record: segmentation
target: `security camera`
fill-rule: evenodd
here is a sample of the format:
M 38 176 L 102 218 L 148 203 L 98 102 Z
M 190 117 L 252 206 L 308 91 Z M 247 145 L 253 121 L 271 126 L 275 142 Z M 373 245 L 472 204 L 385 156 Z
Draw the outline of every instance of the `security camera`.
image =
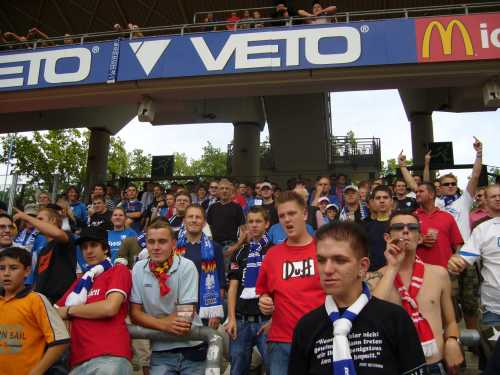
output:
M 138 113 L 138 118 L 140 122 L 148 122 L 152 123 L 154 121 L 155 115 L 155 105 L 153 100 L 149 97 L 145 96 L 141 102 L 139 106 Z

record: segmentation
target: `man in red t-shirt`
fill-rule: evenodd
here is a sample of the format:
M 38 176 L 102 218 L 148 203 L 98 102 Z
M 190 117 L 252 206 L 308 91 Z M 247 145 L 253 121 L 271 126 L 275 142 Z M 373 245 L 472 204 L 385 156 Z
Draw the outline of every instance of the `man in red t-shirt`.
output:
M 279 220 L 287 235 L 287 239 L 284 243 L 272 247 L 267 253 L 260 269 L 255 292 L 260 295 L 259 304 L 261 312 L 265 315 L 272 315 L 272 321 L 268 337 L 268 352 L 270 367 L 270 374 L 275 375 L 286 375 L 288 371 L 288 363 L 291 347 L 293 332 L 298 321 L 302 316 L 324 303 L 325 293 L 320 284 L 316 258 L 316 245 L 314 240 L 308 233 L 306 228 L 307 210 L 305 200 L 296 192 L 288 191 L 281 194 L 276 201 Z
M 131 375 L 133 370 L 130 361 L 132 356 L 130 338 L 125 321 L 128 311 L 128 301 L 132 285 L 131 274 L 127 267 L 120 264 L 113 266 L 109 258 L 107 231 L 99 227 L 90 227 L 82 230 L 81 237 L 76 241 L 81 247 L 83 255 L 89 267 L 82 277 L 74 282 L 61 299 L 57 302 L 56 306 L 61 317 L 71 322 L 71 343 L 70 364 L 72 368 L 72 375 L 82 375 L 91 373 L 97 375 L 105 375 L 113 373 Z
M 424 263 L 441 266 L 447 269 L 448 261 L 452 254 L 463 244 L 463 240 L 455 220 L 452 215 L 445 211 L 440 210 L 435 204 L 436 192 L 435 187 L 432 183 L 424 182 L 417 187 L 416 198 L 417 202 L 420 206 L 415 212 L 419 220 L 423 242 L 417 249 L 417 254 Z

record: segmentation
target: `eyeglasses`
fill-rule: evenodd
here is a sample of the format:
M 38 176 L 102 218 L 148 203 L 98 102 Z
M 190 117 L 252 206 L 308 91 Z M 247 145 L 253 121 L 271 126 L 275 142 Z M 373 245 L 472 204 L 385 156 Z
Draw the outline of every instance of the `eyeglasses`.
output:
M 420 229 L 420 225 L 417 223 L 407 223 L 409 224 L 403 223 L 394 223 L 396 224 L 391 224 L 389 227 L 389 231 L 401 231 L 405 229 L 406 228 L 410 231 L 419 231 Z
M 0 230 L 3 231 L 11 231 L 15 228 L 14 225 L 10 224 L 12 225 L 0 225 Z
M 452 187 L 458 186 L 457 185 L 457 183 L 455 182 L 448 182 L 446 183 L 442 183 L 441 186 Z

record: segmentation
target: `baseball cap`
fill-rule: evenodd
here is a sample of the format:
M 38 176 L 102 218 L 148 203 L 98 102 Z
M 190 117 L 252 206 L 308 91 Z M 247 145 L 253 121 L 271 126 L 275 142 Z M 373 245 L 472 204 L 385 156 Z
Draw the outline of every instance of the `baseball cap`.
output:
M 87 227 L 82 229 L 81 233 L 79 238 L 75 241 L 76 245 L 80 245 L 85 242 L 90 241 L 94 241 L 103 243 L 107 248 L 108 244 L 108 235 L 106 230 L 100 227 Z
M 325 196 L 326 197 L 321 197 L 318 199 L 318 203 L 320 203 L 326 201 L 327 203 L 331 203 L 330 202 L 329 198 Z
M 344 193 L 348 191 L 349 190 L 359 191 L 358 187 L 355 185 L 349 185 L 347 186 L 343 189 L 343 191 Z
M 330 204 L 329 203 L 326 207 L 326 211 L 327 210 L 331 208 L 333 208 L 337 210 L 335 211 L 339 211 L 339 209 L 338 205 L 337 205 L 333 203 Z
M 267 182 L 262 182 L 260 186 L 262 190 L 265 186 L 266 187 L 270 189 L 272 189 L 272 187 L 271 183 Z
M 3 211 L 7 211 L 8 209 L 8 208 L 5 202 L 1 201 L 0 202 L 0 211 L 3 210 Z

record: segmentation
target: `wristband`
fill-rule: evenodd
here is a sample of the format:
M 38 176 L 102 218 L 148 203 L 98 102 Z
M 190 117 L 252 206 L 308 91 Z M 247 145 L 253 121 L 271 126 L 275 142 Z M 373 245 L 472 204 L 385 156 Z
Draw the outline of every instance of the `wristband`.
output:
M 482 152 L 477 152 L 476 154 L 476 158 L 478 158 L 482 157 Z
M 72 318 L 72 314 L 71 316 L 70 310 L 71 306 L 69 306 L 66 311 L 66 313 L 68 320 Z
M 446 342 L 448 339 L 453 339 L 457 341 L 457 343 L 461 344 L 459 343 L 461 343 L 459 337 L 455 336 L 449 336 L 446 338 Z

